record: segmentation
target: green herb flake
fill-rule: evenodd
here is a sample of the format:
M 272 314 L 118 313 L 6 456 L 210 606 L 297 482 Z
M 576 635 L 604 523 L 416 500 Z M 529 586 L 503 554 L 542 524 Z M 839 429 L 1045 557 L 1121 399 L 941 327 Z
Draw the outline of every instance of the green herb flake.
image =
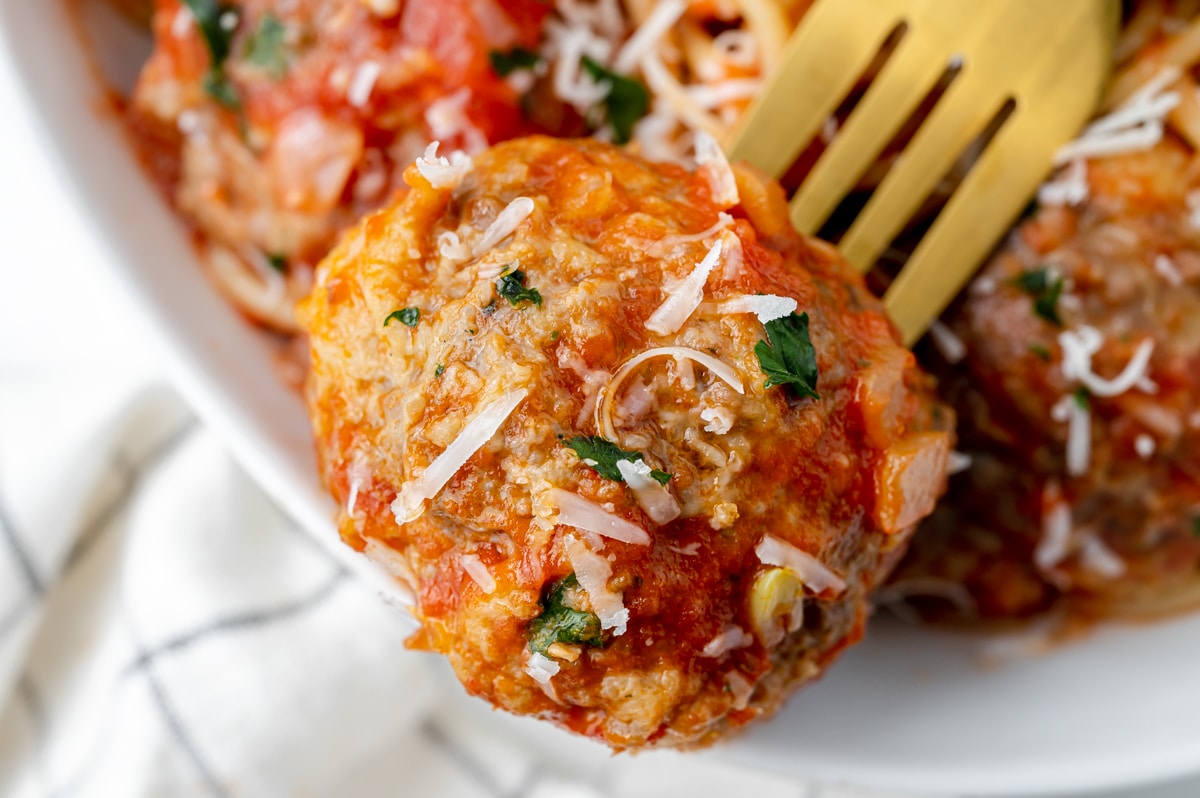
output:
M 595 613 L 575 609 L 582 592 L 575 575 L 571 574 L 554 584 L 543 598 L 543 612 L 531 621 L 528 629 L 529 643 L 532 651 L 545 655 L 552 644 L 559 643 L 598 647 L 603 645 L 603 634 L 599 618 Z
M 1063 279 L 1054 277 L 1048 268 L 1040 268 L 1026 271 L 1014 279 L 1014 284 L 1032 297 L 1034 310 L 1038 316 L 1057 326 L 1062 326 L 1062 321 L 1058 311 L 1058 303 L 1064 287 Z
M 396 320 L 411 328 L 416 327 L 419 321 L 420 315 L 419 308 L 413 307 L 408 307 L 395 311 L 388 315 L 384 323 L 385 328 L 392 320 Z
M 1079 387 L 1072 394 L 1075 404 L 1080 408 L 1087 411 L 1090 407 L 1091 401 L 1091 395 L 1086 387 Z
M 550 341 L 555 342 L 560 338 L 560 332 L 557 330 L 553 330 L 550 335 Z
M 266 256 L 270 265 L 275 271 L 282 273 L 286 273 L 289 268 L 288 259 L 286 255 L 280 254 L 271 254 Z
M 526 275 L 519 268 L 502 275 L 495 283 L 495 287 L 498 294 L 509 301 L 511 305 L 516 306 L 522 301 L 528 301 L 540 308 L 543 301 L 539 291 L 534 288 L 526 288 Z
M 445 368 L 444 364 L 438 363 L 435 369 L 434 375 L 436 378 L 440 378 L 444 372 Z
M 507 51 L 492 50 L 489 54 L 489 61 L 494 72 L 501 77 L 505 77 L 519 70 L 534 69 L 542 59 L 537 53 L 521 47 L 515 47 Z
M 763 373 L 768 375 L 763 387 L 768 388 L 778 385 L 787 385 L 798 398 L 821 399 L 817 392 L 818 370 L 815 351 L 810 339 L 807 313 L 797 314 L 793 312 L 787 316 L 767 322 L 765 326 L 768 341 L 759 341 L 754 348 Z
M 234 85 L 230 83 L 223 70 L 210 70 L 202 80 L 202 87 L 207 94 L 219 104 L 232 111 L 238 111 L 241 107 L 241 102 Z
M 1043 361 L 1048 362 L 1051 360 L 1051 354 L 1048 348 L 1043 345 L 1035 343 L 1029 346 L 1029 351 Z
M 581 60 L 581 65 L 589 76 L 602 86 L 607 86 L 603 102 L 606 120 L 613 130 L 615 143 L 626 144 L 631 140 L 634 125 L 646 114 L 649 106 L 649 94 L 645 86 L 635 79 L 612 72 L 589 56 L 584 55 Z
M 1200 537 L 1200 516 L 1196 516 L 1192 518 L 1192 531 L 1195 536 Z
M 232 37 L 240 22 L 240 11 L 237 6 L 212 0 L 183 0 L 192 13 L 209 52 L 210 66 L 202 82 L 203 89 L 222 106 L 235 110 L 241 107 L 235 89 L 226 76 L 224 66 L 230 53 Z
M 251 63 L 262 68 L 275 80 L 280 80 L 287 74 L 288 66 L 284 40 L 287 27 L 276 17 L 268 11 L 261 19 L 258 28 L 247 38 L 244 52 L 247 60 Z
M 585 464 L 607 479 L 619 482 L 625 482 L 617 466 L 617 462 L 623 460 L 631 462 L 642 461 L 644 456 L 639 452 L 623 450 L 614 443 L 600 436 L 578 436 L 565 442 L 565 445 L 572 449 Z M 673 475 L 657 469 L 652 469 L 649 475 L 661 485 L 666 485 Z

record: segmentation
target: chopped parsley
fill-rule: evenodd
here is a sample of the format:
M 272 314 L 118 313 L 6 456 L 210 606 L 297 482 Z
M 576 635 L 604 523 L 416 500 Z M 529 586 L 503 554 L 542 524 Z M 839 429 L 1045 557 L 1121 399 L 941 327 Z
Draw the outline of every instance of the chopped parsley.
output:
M 288 271 L 288 260 L 286 255 L 280 254 L 275 254 L 267 255 L 268 262 L 273 269 L 284 274 Z
M 518 46 L 506 51 L 492 50 L 489 54 L 489 61 L 494 72 L 501 77 L 505 77 L 519 70 L 535 68 L 542 59 L 537 53 Z
M 195 18 L 210 55 L 210 66 L 202 82 L 204 90 L 221 105 L 234 110 L 240 108 L 240 102 L 235 89 L 225 73 L 225 63 L 230 53 L 232 36 L 240 21 L 240 11 L 236 5 L 215 0 L 183 0 Z
M 1078 407 L 1084 410 L 1088 410 L 1090 407 L 1090 399 L 1091 395 L 1087 388 L 1081 386 L 1074 391 L 1072 395 L 1075 403 Z
M 416 327 L 419 321 L 420 315 L 419 308 L 413 307 L 407 307 L 393 312 L 385 319 L 384 328 L 394 319 L 411 328 Z
M 440 378 L 444 372 L 445 368 L 444 364 L 438 363 L 435 369 L 434 375 L 436 378 Z
M 797 314 L 793 312 L 787 316 L 767 322 L 765 326 L 768 341 L 759 341 L 754 348 L 763 373 L 767 375 L 764 387 L 768 388 L 778 385 L 787 385 L 798 398 L 809 397 L 820 400 L 817 390 L 818 370 L 815 351 L 810 339 L 807 313 Z
M 528 630 L 530 648 L 534 652 L 545 655 L 550 646 L 556 643 L 596 646 L 603 646 L 603 633 L 599 617 L 592 612 L 575 609 L 581 590 L 576 577 L 573 573 L 555 583 L 543 598 L 543 612 L 531 621 Z
M 519 268 L 502 275 L 495 283 L 496 290 L 499 295 L 508 300 L 514 307 L 522 301 L 528 301 L 538 307 L 542 305 L 542 297 L 536 288 L 526 288 L 526 275 Z
M 1048 348 L 1040 344 L 1034 343 L 1029 346 L 1029 351 L 1042 360 L 1048 362 L 1051 360 L 1051 354 Z
M 600 436 L 578 436 L 565 442 L 565 445 L 574 450 L 583 462 L 603 477 L 618 482 L 625 482 L 617 466 L 617 462 L 623 460 L 631 462 L 643 461 L 643 455 L 638 452 L 623 450 L 612 442 Z M 665 485 L 674 475 L 657 469 L 652 469 L 649 475 L 661 485 Z
M 284 39 L 286 27 L 279 19 L 268 11 L 261 19 L 258 28 L 246 39 L 245 56 L 249 62 L 264 69 L 274 80 L 279 80 L 286 75 L 288 68 Z
M 1014 283 L 1033 298 L 1033 305 L 1036 315 L 1057 326 L 1062 326 L 1062 321 L 1058 311 L 1058 302 L 1065 284 L 1061 277 L 1055 278 L 1047 267 L 1025 271 L 1014 279 Z
M 1200 537 L 1200 516 L 1196 516 L 1192 518 L 1192 528 L 1194 536 Z
M 635 79 L 612 72 L 589 56 L 584 55 L 581 60 L 581 65 L 590 77 L 602 86 L 607 85 L 603 103 L 606 121 L 611 126 L 616 144 L 626 144 L 631 140 L 634 124 L 646 114 L 649 106 L 649 94 L 645 86 Z
M 553 330 L 550 335 L 551 341 L 557 341 L 560 336 L 560 332 L 557 330 Z

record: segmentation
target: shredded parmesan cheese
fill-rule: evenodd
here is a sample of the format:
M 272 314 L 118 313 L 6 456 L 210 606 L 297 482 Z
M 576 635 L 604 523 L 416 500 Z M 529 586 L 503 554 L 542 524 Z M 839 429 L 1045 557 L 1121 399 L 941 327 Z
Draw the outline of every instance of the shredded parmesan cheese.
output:
M 697 104 L 709 109 L 735 102 L 755 98 L 761 92 L 763 84 L 761 80 L 756 78 L 738 78 L 720 81 L 709 85 L 696 85 L 687 87 L 688 94 Z
M 525 671 L 528 675 L 540 684 L 545 685 L 559 672 L 561 667 L 556 661 L 537 652 L 531 652 L 526 664 Z
M 1095 534 L 1089 534 L 1083 538 L 1079 551 L 1080 561 L 1083 568 L 1105 578 L 1115 579 L 1123 575 L 1126 569 L 1125 562 Z
M 364 107 L 369 100 L 381 71 L 381 65 L 375 61 L 366 61 L 359 65 L 352 76 L 347 92 L 347 100 L 351 106 L 358 108 Z
M 835 595 L 842 593 L 847 587 L 846 582 L 812 555 L 771 535 L 765 535 L 754 550 L 762 564 L 785 567 L 797 574 L 800 580 L 815 593 L 830 591 Z
M 563 541 L 564 550 L 581 588 L 586 593 L 594 611 L 601 622 L 602 629 L 613 629 L 616 636 L 624 635 L 630 617 L 629 610 L 624 607 L 622 595 L 610 590 L 607 584 L 612 575 L 611 563 L 604 557 L 592 552 L 581 540 L 567 534 Z
M 1130 96 L 1128 100 L 1111 113 L 1088 126 L 1080 137 L 1060 148 L 1054 158 L 1055 165 L 1062 165 L 1078 159 L 1100 157 L 1149 149 L 1160 141 L 1164 132 L 1166 115 L 1178 105 L 1182 98 L 1177 92 L 1164 90 L 1180 78 L 1181 72 L 1177 67 L 1166 66 L 1158 74 Z
M 470 259 L 471 251 L 469 247 L 463 243 L 456 232 L 447 230 L 440 233 L 436 239 L 439 255 L 454 264 L 458 264 Z
M 653 9 L 633 34 L 624 44 L 613 60 L 612 71 L 621 74 L 632 72 L 643 58 L 656 49 L 661 38 L 676 24 L 687 8 L 687 3 L 683 0 L 662 0 L 653 5 Z
M 946 361 L 951 364 L 956 364 L 962 361 L 967 355 L 967 347 L 960 337 L 953 332 L 948 326 L 939 321 L 934 321 L 929 328 L 930 337 L 935 346 Z
M 546 499 L 558 509 L 557 523 L 573 527 L 626 543 L 638 545 L 650 545 L 649 535 L 640 527 L 606 510 L 599 505 L 571 492 L 558 488 L 553 488 L 548 491 Z
M 706 131 L 696 131 L 694 138 L 695 156 L 698 170 L 709 184 L 714 202 L 719 206 L 729 208 L 736 206 L 740 200 L 735 177 L 727 157 L 715 138 Z
M 518 197 L 510 202 L 497 216 L 485 231 L 483 235 L 472 249 L 472 256 L 478 257 L 492 249 L 514 232 L 521 223 L 532 214 L 535 206 L 534 201 L 528 197 Z
M 1152 436 L 1143 433 L 1136 436 L 1134 443 L 1134 447 L 1137 454 L 1144 460 L 1151 458 L 1156 450 L 1156 444 L 1155 440 Z
M 434 140 L 426 149 L 423 156 L 417 158 L 415 164 L 421 175 L 436 189 L 452 189 L 457 187 L 465 176 L 473 170 L 474 164 L 470 156 L 459 150 L 452 151 L 448 157 L 439 157 L 437 153 L 440 143 Z M 457 246 L 457 235 L 448 231 L 439 235 L 439 247 L 443 236 L 452 235 Z
M 711 658 L 719 657 L 729 651 L 748 646 L 754 643 L 754 637 L 737 625 L 729 625 L 705 645 L 701 652 L 701 656 Z
M 717 221 L 707 229 L 694 234 L 681 234 L 664 236 L 650 244 L 647 251 L 653 257 L 663 257 L 671 252 L 677 246 L 708 239 L 717 234 L 732 224 L 733 218 L 729 213 L 719 212 Z
M 781 297 L 776 295 L 766 294 L 764 295 L 743 295 L 730 298 L 718 304 L 718 311 L 725 314 L 753 313 L 761 323 L 765 324 L 770 321 L 788 316 L 797 309 L 798 304 L 795 299 L 788 297 Z
M 1040 187 L 1037 196 L 1038 202 L 1044 206 L 1072 206 L 1080 204 L 1089 197 L 1089 189 L 1086 160 L 1081 157 L 1071 160 L 1062 173 Z
M 616 466 L 625 482 L 634 493 L 640 506 L 654 522 L 660 525 L 668 523 L 680 515 L 681 508 L 668 488 L 651 477 L 652 468 L 642 460 L 631 461 L 622 459 L 616 461 Z
M 1049 505 L 1049 510 L 1044 510 L 1042 535 L 1034 551 L 1034 563 L 1042 572 L 1051 570 L 1063 561 L 1069 552 L 1072 522 L 1070 507 L 1061 499 L 1061 492 L 1057 483 L 1049 482 L 1044 490 L 1043 503 Z
M 948 476 L 954 475 L 969 470 L 972 464 L 972 458 L 967 454 L 956 451 L 951 451 L 948 457 L 947 462 L 946 472 Z
M 496 588 L 496 581 L 488 569 L 482 562 L 476 554 L 462 554 L 459 559 L 464 571 L 485 594 L 493 594 Z
M 603 431 L 605 437 L 613 441 L 617 438 L 612 418 L 612 406 L 622 384 L 637 366 L 650 359 L 660 357 L 686 358 L 697 362 L 740 394 L 744 394 L 744 386 L 737 374 L 729 365 L 718 359 L 697 350 L 685 347 L 659 347 L 645 351 L 625 362 L 601 390 L 601 400 L 597 403 L 596 414 L 597 428 Z
M 1068 423 L 1068 434 L 1066 456 L 1066 467 L 1069 475 L 1079 476 L 1087 472 L 1090 460 L 1091 434 L 1091 424 L 1090 407 L 1083 405 L 1072 395 L 1065 395 L 1051 408 L 1051 416 L 1055 421 Z
M 1154 347 L 1154 340 L 1147 338 L 1139 344 L 1130 360 L 1118 376 L 1110 380 L 1096 375 L 1092 370 L 1092 358 L 1101 348 L 1103 341 L 1102 335 L 1096 328 L 1085 325 L 1076 330 L 1068 330 L 1059 334 L 1059 342 L 1063 351 L 1062 371 L 1065 377 L 1082 383 L 1092 394 L 1103 397 L 1117 396 L 1137 386 L 1139 382 L 1148 376 L 1147 369 Z
M 1184 279 L 1172 259 L 1164 254 L 1157 254 L 1154 259 L 1153 265 L 1156 273 L 1166 281 L 1171 287 L 1181 287 L 1184 283 Z
M 528 393 L 527 389 L 519 389 L 508 393 L 484 407 L 466 424 L 458 435 L 451 443 L 418 477 L 403 484 L 391 508 L 398 524 L 410 523 L 424 513 L 424 501 L 433 498 L 469 459 L 492 438 Z
M 645 327 L 655 333 L 662 335 L 672 334 L 678 331 L 701 303 L 705 284 L 721 255 L 722 243 L 719 239 L 712 246 L 706 255 L 678 287 L 669 292 L 667 298 L 651 315 L 645 322 Z
M 735 413 L 729 408 L 718 406 L 710 406 L 702 409 L 700 413 L 701 420 L 706 422 L 705 431 L 721 435 L 727 434 L 731 430 L 736 417 Z

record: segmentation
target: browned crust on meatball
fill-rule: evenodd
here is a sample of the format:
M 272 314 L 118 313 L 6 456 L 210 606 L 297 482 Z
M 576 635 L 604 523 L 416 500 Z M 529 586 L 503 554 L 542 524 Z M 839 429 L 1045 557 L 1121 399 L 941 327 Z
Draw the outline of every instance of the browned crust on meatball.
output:
M 598 142 L 531 138 L 499 145 L 476 158 L 472 171 L 456 189 L 435 189 L 412 167 L 406 175 L 411 187 L 393 206 L 363 221 L 326 260 L 300 315 L 312 338 L 313 368 L 307 392 L 322 472 L 339 503 L 355 502 L 339 521 L 344 540 L 391 567 L 414 590 L 420 627 L 411 644 L 446 654 L 466 689 L 509 711 L 542 717 L 619 748 L 704 745 L 777 708 L 788 693 L 815 677 L 862 634 L 869 595 L 901 554 L 914 520 L 927 513 L 943 485 L 953 415 L 929 400 L 925 378 L 862 282 L 831 248 L 792 232 L 781 191 L 746 169 L 737 169 L 738 205 L 719 204 L 709 172 L 649 163 Z M 609 377 L 635 355 L 663 346 L 685 347 L 724 363 L 744 388 L 740 394 L 708 366 L 669 357 L 646 360 L 617 391 L 616 443 L 672 476 L 667 488 L 681 508 L 680 518 L 656 525 L 627 485 L 599 476 L 565 444 L 576 435 L 603 435 L 594 406 Z M 549 652 L 558 671 L 542 685 L 530 675 L 530 624 L 547 610 L 548 590 L 578 567 L 580 547 L 608 565 L 606 588 L 629 613 L 627 629 L 606 628 L 600 645 L 571 645 Z M 782 387 L 768 388 L 754 349 L 765 333 L 755 314 L 723 311 L 720 302 L 761 293 L 794 298 L 808 317 L 819 370 L 818 399 L 798 397 Z M 515 391 L 527 392 L 500 428 L 412 519 L 400 525 L 390 506 L 489 402 Z M 706 283 L 703 302 L 676 333 L 653 334 L 645 321 L 718 240 L 725 253 Z M 551 489 L 566 490 L 647 531 L 647 545 L 604 539 L 560 522 Z M 768 535 L 812 559 L 846 585 L 796 585 L 792 572 L 763 564 L 755 550 Z M 522 196 L 533 200 L 533 213 L 494 248 L 463 260 L 454 244 L 472 248 L 503 208 Z M 496 275 L 517 265 L 541 301 L 513 304 L 497 295 Z M 384 320 L 403 307 L 420 309 L 415 327 Z M 784 605 L 753 604 L 770 574 L 781 579 L 767 594 Z M 710 656 L 704 651 L 724 632 L 741 644 Z M 573 609 L 597 611 L 593 593 Z

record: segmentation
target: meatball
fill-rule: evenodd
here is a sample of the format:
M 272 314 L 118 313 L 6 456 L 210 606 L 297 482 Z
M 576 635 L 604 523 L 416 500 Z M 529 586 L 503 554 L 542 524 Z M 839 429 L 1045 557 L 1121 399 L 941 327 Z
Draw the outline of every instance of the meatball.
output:
M 910 533 L 943 491 L 953 415 L 938 405 L 879 303 L 831 247 L 793 232 L 781 190 L 745 168 L 731 168 L 709 139 L 696 170 L 647 162 L 601 142 L 532 138 L 510 141 L 479 155 L 421 159 L 405 172 L 410 189 L 348 234 L 324 262 L 299 314 L 311 337 L 312 368 L 307 395 L 323 477 L 340 505 L 343 540 L 387 567 L 413 591 L 419 627 L 410 644 L 446 655 L 467 690 L 509 711 L 545 718 L 619 748 L 704 745 L 777 708 L 790 691 L 814 678 L 862 634 L 870 593 L 902 554 Z
M 1150 151 L 1093 160 L 1066 168 L 1086 175 L 1087 199 L 1075 206 L 1043 206 L 1019 225 L 944 321 L 965 345 L 967 356 L 957 368 L 947 368 L 943 385 L 960 418 L 961 447 L 974 459 L 970 470 L 953 478 L 947 499 L 921 531 L 898 580 L 942 580 L 966 586 L 974 602 L 966 608 L 988 618 L 1019 618 L 1058 608 L 1086 618 L 1157 614 L 1195 605 L 1200 599 L 1200 294 L 1200 233 L 1195 220 L 1197 175 L 1191 150 L 1170 135 Z M 931 613 L 948 609 L 922 602 Z

